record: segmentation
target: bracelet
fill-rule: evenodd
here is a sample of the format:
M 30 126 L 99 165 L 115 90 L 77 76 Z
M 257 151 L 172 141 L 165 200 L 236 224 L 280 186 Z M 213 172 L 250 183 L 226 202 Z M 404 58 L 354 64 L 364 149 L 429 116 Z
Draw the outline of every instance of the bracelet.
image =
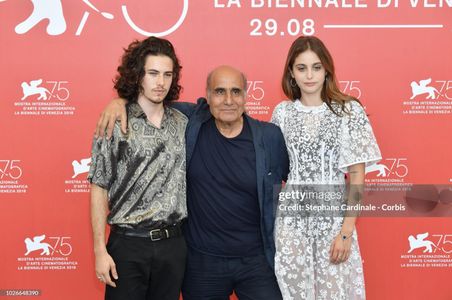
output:
M 353 233 L 353 230 L 352 233 L 348 236 L 342 233 L 342 231 L 340 231 L 340 235 L 343 242 L 344 241 L 352 237 Z

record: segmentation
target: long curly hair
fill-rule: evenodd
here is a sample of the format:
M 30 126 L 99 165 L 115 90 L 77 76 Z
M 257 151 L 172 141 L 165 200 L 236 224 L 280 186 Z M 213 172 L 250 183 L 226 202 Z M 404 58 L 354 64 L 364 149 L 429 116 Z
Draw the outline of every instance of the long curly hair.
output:
M 332 102 L 335 102 L 339 104 L 343 112 L 347 112 L 345 104 L 350 101 L 356 101 L 361 104 L 359 100 L 356 98 L 341 92 L 338 86 L 333 59 L 330 53 L 322 41 L 318 38 L 314 36 L 299 36 L 292 44 L 289 50 L 286 61 L 282 81 L 282 88 L 286 96 L 291 100 L 301 99 L 301 89 L 296 85 L 292 85 L 291 82 L 292 77 L 290 72 L 298 55 L 308 50 L 314 51 L 319 58 L 326 71 L 326 75 L 323 87 L 321 93 L 322 100 L 326 103 L 330 110 L 337 114 L 338 114 L 337 110 L 333 109 Z
M 182 88 L 179 84 L 180 74 L 182 67 L 176 54 L 173 45 L 168 40 L 155 37 L 150 37 L 141 41 L 136 40 L 131 43 L 126 50 L 124 48 L 124 53 L 121 59 L 121 63 L 117 69 L 118 73 L 114 81 L 114 88 L 117 90 L 119 97 L 123 98 L 131 102 L 136 102 L 140 94 L 143 90 L 141 83 L 145 73 L 144 67 L 148 55 L 161 55 L 168 56 L 173 62 L 173 76 L 171 85 L 169 91 L 164 100 L 165 103 L 178 99 Z

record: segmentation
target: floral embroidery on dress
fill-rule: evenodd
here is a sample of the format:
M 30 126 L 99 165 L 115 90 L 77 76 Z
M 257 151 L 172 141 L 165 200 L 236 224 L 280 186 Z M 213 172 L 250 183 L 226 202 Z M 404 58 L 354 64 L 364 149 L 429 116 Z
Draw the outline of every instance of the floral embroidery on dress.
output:
M 290 169 L 287 185 L 331 186 L 345 193 L 345 178 L 346 167 L 359 163 L 364 163 L 369 166 L 381 160 L 381 154 L 367 116 L 359 103 L 352 101 L 346 104 L 348 114 L 341 111 L 339 104 L 333 103 L 332 107 L 339 115 L 333 113 L 326 103 L 316 107 L 304 106 L 300 100 L 282 102 L 275 107 L 271 122 L 281 127 L 289 153 Z M 342 300 L 365 299 L 364 277 L 356 230 L 353 234 L 352 239 L 351 255 L 347 261 L 338 265 L 330 263 L 329 252 L 332 241 L 341 229 L 343 216 L 324 216 L 320 214 L 300 214 L 278 210 L 276 219 L 275 230 L 276 253 L 275 260 L 275 271 L 284 300 L 306 299 L 310 300 L 327 299 L 338 299 Z

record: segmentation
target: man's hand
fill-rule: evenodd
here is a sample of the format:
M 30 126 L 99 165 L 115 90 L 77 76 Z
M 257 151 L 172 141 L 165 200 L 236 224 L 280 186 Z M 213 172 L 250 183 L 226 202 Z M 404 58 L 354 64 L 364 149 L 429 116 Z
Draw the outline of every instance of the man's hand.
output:
M 127 116 L 125 106 L 127 102 L 126 100 L 121 98 L 116 99 L 112 100 L 101 114 L 96 126 L 95 135 L 96 138 L 100 137 L 104 137 L 106 132 L 107 138 L 111 138 L 113 132 L 114 126 L 116 120 L 120 120 L 121 126 L 121 130 L 125 135 L 127 132 Z
M 118 275 L 116 270 L 116 266 L 112 258 L 108 253 L 107 251 L 103 251 L 102 253 L 98 254 L 95 255 L 95 269 L 97 277 L 100 281 L 113 287 L 117 287 L 115 283 L 110 276 L 110 271 L 113 278 L 116 280 L 118 279 Z

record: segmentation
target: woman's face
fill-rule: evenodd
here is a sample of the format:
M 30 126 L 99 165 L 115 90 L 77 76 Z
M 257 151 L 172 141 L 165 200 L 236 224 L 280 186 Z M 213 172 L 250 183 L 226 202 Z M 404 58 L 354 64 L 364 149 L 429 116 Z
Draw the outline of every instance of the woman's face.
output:
M 306 50 L 298 55 L 295 60 L 292 69 L 290 70 L 292 78 L 294 78 L 297 84 L 301 91 L 302 97 L 305 95 L 316 96 L 321 97 L 321 93 L 325 79 L 326 72 L 319 58 L 316 53 L 310 50 Z

